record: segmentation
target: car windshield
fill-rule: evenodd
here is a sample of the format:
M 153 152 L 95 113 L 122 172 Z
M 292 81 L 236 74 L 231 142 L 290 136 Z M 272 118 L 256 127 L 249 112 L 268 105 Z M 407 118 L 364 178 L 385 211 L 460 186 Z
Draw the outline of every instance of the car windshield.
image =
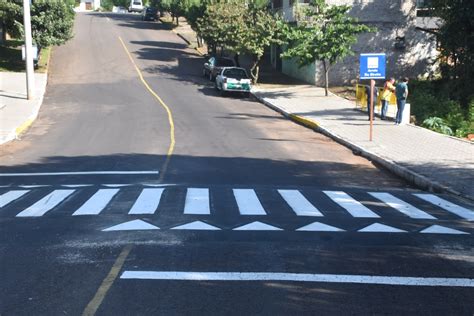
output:
M 246 73 L 244 69 L 232 68 L 234 69 L 226 69 L 223 74 L 224 76 L 234 78 L 248 78 Z
M 141 5 L 142 3 L 138 1 L 134 1 L 133 4 L 136 5 Z
M 229 66 L 234 66 L 234 62 L 232 60 L 228 59 L 217 59 L 216 62 L 216 66 L 220 66 L 224 67 Z

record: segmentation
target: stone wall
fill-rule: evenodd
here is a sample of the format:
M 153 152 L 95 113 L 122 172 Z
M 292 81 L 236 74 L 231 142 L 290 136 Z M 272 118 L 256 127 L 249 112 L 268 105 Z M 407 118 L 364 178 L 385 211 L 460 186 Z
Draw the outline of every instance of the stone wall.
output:
M 435 36 L 416 27 L 417 22 L 415 0 L 326 0 L 329 5 L 351 5 L 350 15 L 359 19 L 359 21 L 378 28 L 376 32 L 359 35 L 358 41 L 353 47 L 354 55 L 348 57 L 334 65 L 330 72 L 330 85 L 350 84 L 358 81 L 359 67 L 359 53 L 387 53 L 386 76 L 398 78 L 406 76 L 411 78 L 420 77 L 427 77 L 436 73 L 437 67 L 435 62 L 437 54 Z M 318 62 L 315 68 L 315 84 L 324 85 L 324 74 L 322 66 Z M 304 80 L 307 74 L 299 76 L 297 70 L 292 70 L 291 65 L 287 63 L 284 72 Z M 404 42 L 396 40 L 403 37 Z

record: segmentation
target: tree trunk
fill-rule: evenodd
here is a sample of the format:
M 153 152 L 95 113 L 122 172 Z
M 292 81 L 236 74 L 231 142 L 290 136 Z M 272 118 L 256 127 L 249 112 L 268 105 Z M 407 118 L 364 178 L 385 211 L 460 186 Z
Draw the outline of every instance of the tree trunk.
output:
M 239 55 L 237 52 L 234 56 L 234 60 L 237 67 L 240 67 L 239 56 Z
M 327 65 L 327 61 L 325 60 L 323 60 L 323 63 L 325 75 L 325 96 L 328 96 L 329 80 L 328 73 L 329 75 L 329 65 Z
M 250 74 L 255 85 L 258 81 L 259 77 L 259 63 L 260 59 L 256 59 L 253 64 L 250 70 Z

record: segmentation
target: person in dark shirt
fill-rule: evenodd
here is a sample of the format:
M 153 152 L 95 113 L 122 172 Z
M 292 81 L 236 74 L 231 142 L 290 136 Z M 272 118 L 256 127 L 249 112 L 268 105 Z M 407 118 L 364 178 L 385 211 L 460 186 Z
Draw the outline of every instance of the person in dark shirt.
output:
M 399 125 L 401 123 L 404 109 L 408 95 L 408 83 L 409 79 L 405 77 L 400 82 L 396 84 L 395 91 L 397 102 L 397 112 L 395 122 L 395 124 Z

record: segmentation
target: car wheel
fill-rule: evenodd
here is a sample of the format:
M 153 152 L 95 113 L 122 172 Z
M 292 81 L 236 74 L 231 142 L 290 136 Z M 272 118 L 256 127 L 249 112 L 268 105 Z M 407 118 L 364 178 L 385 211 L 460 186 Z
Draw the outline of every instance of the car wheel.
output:
M 219 91 L 219 88 L 217 82 L 215 82 L 214 85 L 215 90 Z
M 226 96 L 226 92 L 222 87 L 221 85 L 220 93 L 221 97 L 225 97 Z

